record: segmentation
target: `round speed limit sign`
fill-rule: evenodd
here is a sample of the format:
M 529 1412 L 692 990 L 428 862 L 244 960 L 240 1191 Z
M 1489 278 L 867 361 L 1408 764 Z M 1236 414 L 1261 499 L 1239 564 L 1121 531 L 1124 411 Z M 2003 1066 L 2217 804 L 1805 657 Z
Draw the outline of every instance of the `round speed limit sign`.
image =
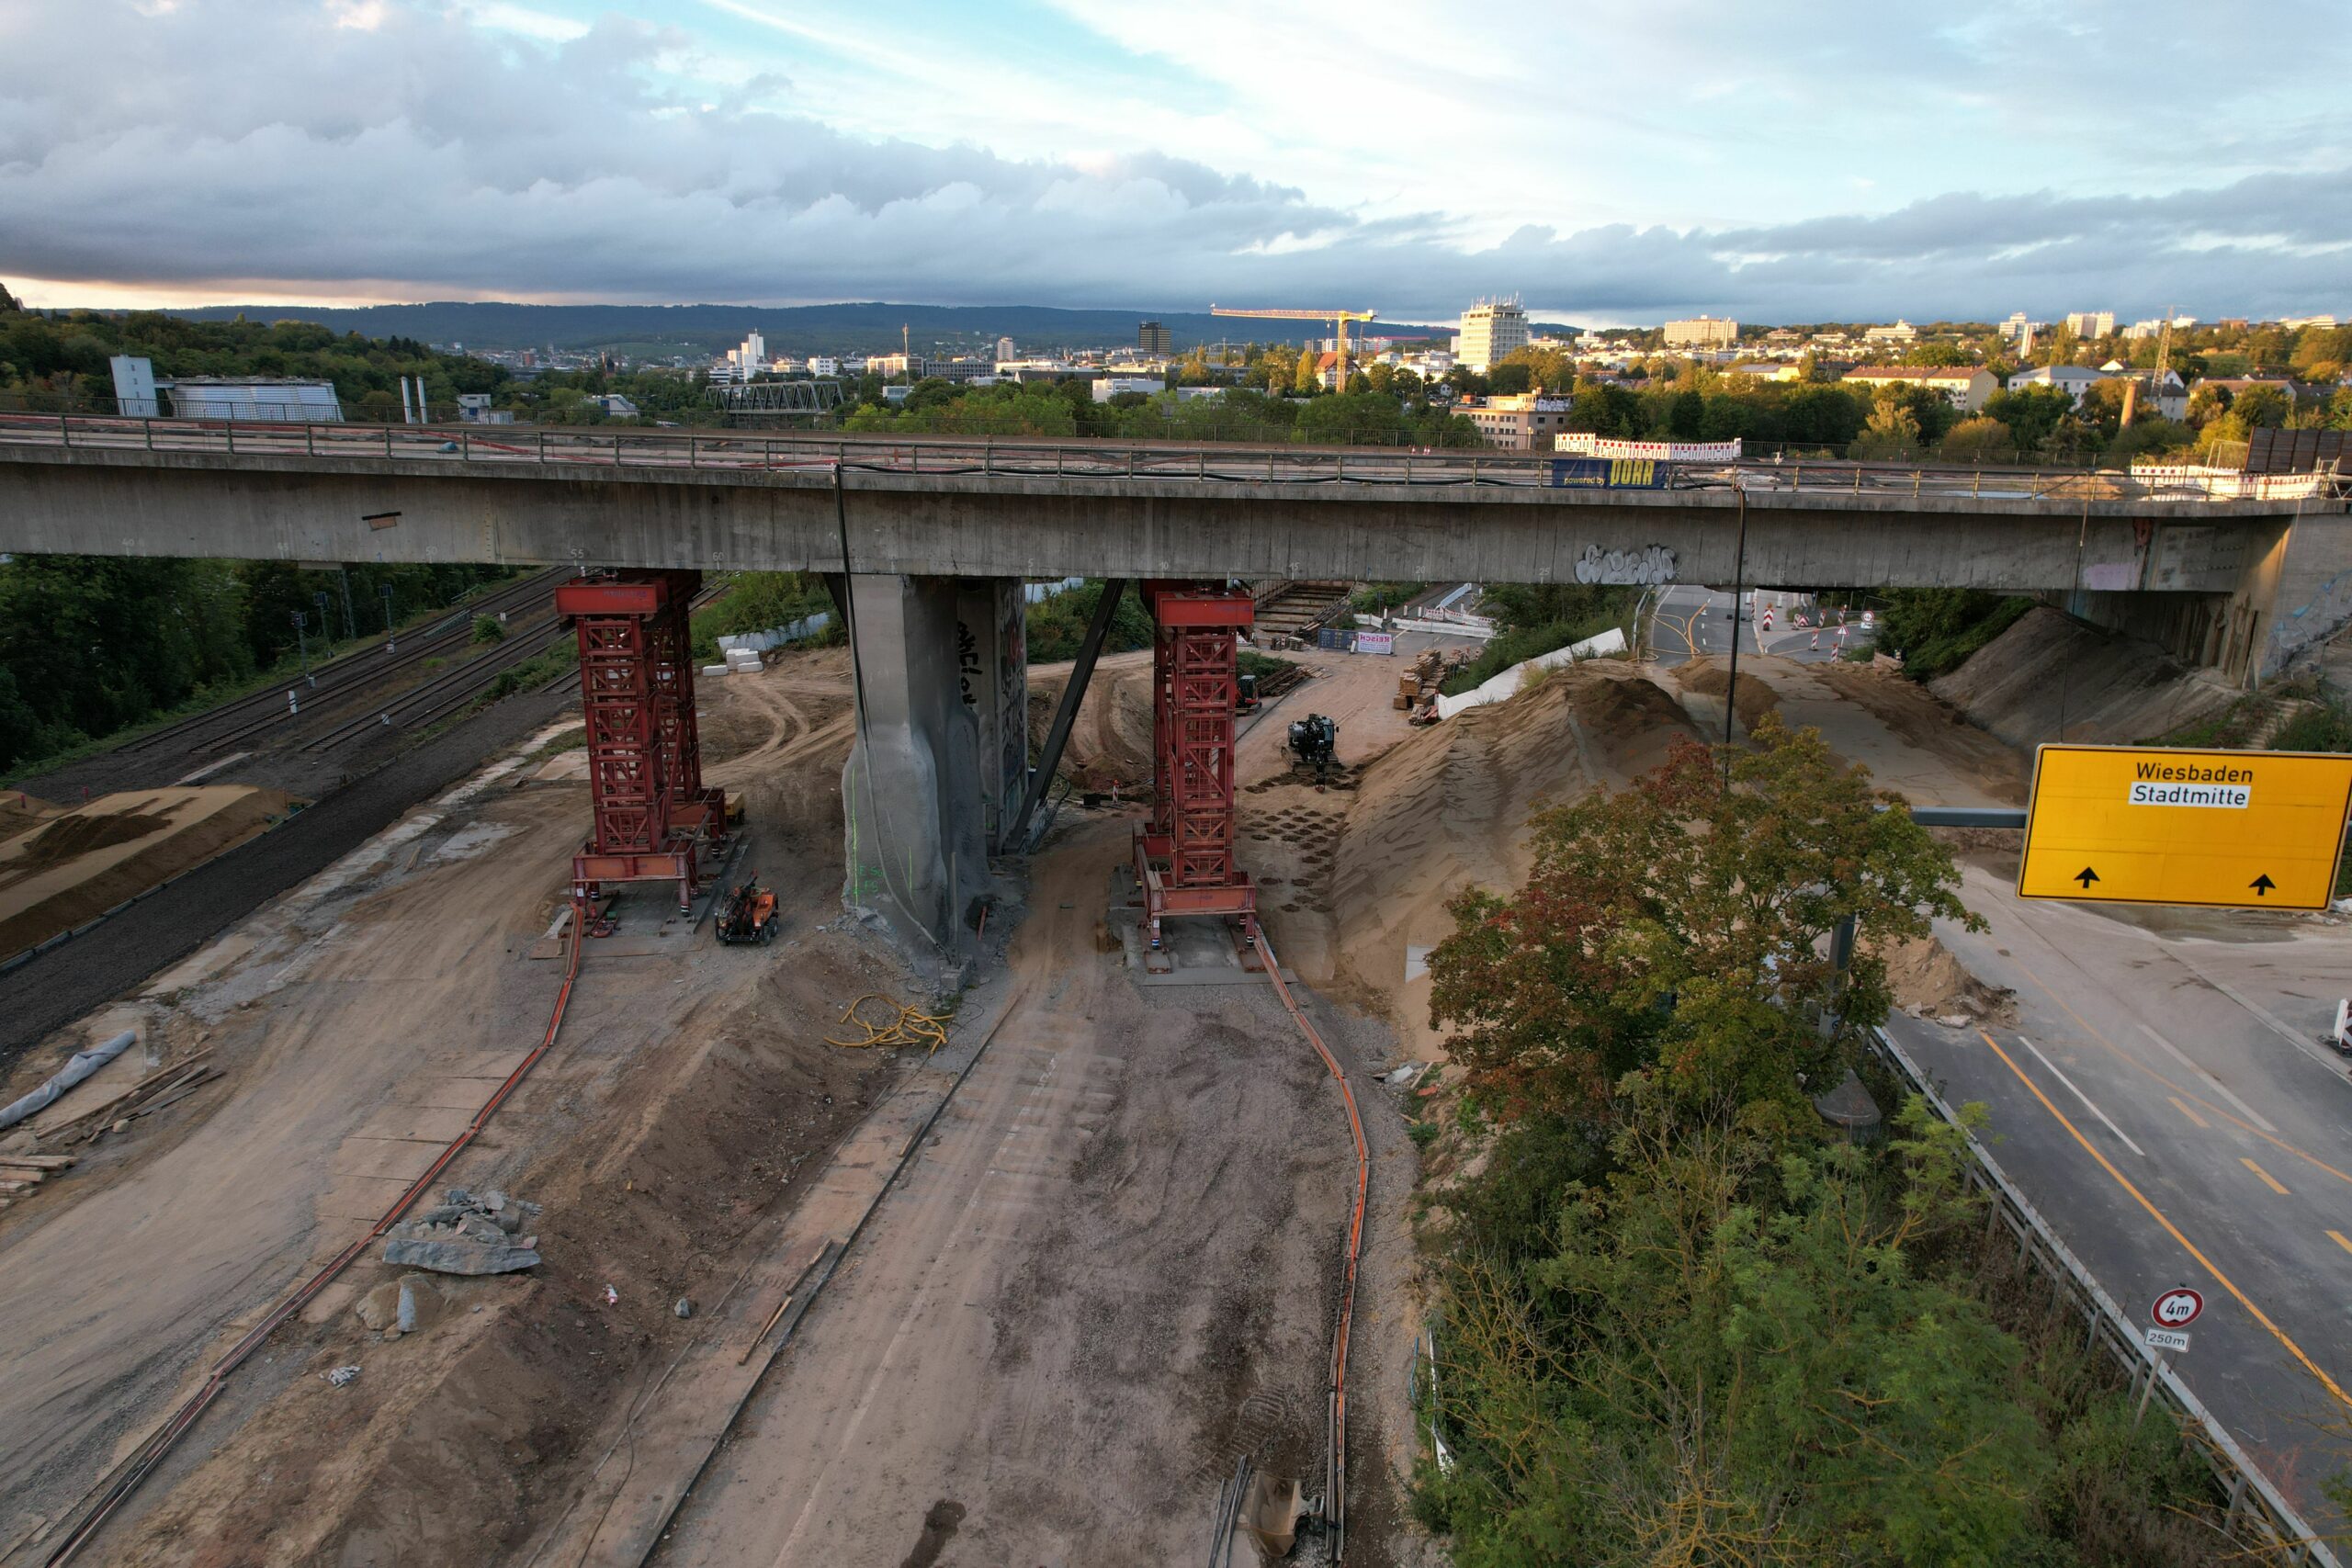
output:
M 2164 1292 L 2155 1300 L 2151 1315 L 2155 1325 L 2171 1328 L 2184 1328 L 2195 1321 L 2204 1307 L 2202 1293 L 2191 1288 L 2177 1287 Z

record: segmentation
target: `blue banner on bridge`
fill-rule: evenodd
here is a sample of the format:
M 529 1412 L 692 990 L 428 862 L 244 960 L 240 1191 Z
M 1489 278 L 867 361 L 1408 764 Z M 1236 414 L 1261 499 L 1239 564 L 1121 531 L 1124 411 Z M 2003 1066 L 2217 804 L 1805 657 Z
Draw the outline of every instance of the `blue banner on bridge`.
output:
M 1670 464 L 1649 458 L 1610 458 L 1568 457 L 1553 458 L 1551 484 L 1555 487 L 1634 488 L 1666 488 L 1670 471 Z

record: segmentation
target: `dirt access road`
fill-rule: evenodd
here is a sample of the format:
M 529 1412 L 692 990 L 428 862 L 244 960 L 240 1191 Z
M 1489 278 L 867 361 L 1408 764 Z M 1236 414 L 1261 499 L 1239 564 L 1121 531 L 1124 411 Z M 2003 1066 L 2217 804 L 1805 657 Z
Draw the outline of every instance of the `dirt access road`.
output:
M 1351 1150 L 1332 1084 L 1266 985 L 1139 987 L 1094 943 L 1110 868 L 1125 850 L 1125 821 L 1091 821 L 1036 858 L 1031 915 L 1011 949 L 1023 993 L 921 1156 L 895 1190 L 695 1494 L 657 1561 L 680 1565 L 897 1564 L 936 1561 L 1044 1563 L 1179 1560 L 1202 1547 L 1219 1483 L 1243 1452 L 1274 1473 L 1320 1476 L 1326 1368 Z M 1372 1026 L 1328 1019 L 1336 1050 L 1377 1048 Z
M 904 982 L 876 944 L 837 928 L 839 767 L 848 741 L 845 672 L 821 654 L 804 665 L 712 684 L 704 726 L 715 778 L 747 791 L 762 868 L 785 894 L 786 934 L 774 949 L 724 949 L 662 928 L 654 898 L 622 907 L 616 936 L 591 948 L 559 1046 L 444 1179 L 449 1185 L 501 1186 L 548 1205 L 536 1225 L 545 1263 L 526 1276 L 447 1282 L 434 1293 L 442 1321 L 392 1344 L 362 1327 L 351 1310 L 361 1292 L 398 1274 L 369 1257 L 272 1340 L 85 1560 L 112 1562 L 438 1562 L 490 1561 L 562 1493 L 603 1411 L 687 1331 L 670 1303 L 720 1290 L 747 1235 L 797 1198 L 807 1162 L 821 1159 L 895 1072 L 890 1061 L 820 1045 L 843 998 Z M 85 1151 L 84 1163 L 0 1221 L 0 1554 L 69 1506 L 271 1303 L 366 1229 L 542 1034 L 562 965 L 529 958 L 562 888 L 587 813 L 574 751 L 526 761 L 527 750 L 436 799 L 131 997 L 41 1044 L 18 1075 L 39 1075 L 72 1044 L 128 1021 L 168 1060 L 208 1046 L 227 1076 L 168 1111 Z M 363 1369 L 347 1389 L 317 1374 L 344 1364 Z

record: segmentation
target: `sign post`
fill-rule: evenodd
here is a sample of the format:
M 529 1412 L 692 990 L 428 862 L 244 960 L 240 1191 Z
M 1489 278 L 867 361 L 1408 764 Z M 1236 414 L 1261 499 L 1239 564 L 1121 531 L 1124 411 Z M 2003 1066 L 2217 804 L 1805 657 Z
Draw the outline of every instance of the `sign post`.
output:
M 2019 897 L 2318 910 L 2330 903 L 2352 802 L 2352 755 L 2049 744 L 2039 748 L 2018 886 Z
M 2201 1293 L 2188 1287 L 2177 1287 L 2160 1294 L 2150 1311 L 2154 1325 L 2145 1330 L 2145 1339 L 2154 1358 L 2134 1414 L 2135 1428 L 2143 1415 L 2170 1355 L 2188 1351 L 2191 1339 L 2186 1328 L 2200 1315 L 2204 1303 Z

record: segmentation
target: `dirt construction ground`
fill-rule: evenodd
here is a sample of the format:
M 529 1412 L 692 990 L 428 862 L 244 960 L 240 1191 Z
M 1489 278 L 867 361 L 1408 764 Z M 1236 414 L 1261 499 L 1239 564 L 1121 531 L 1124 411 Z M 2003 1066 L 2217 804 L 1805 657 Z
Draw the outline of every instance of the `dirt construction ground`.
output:
M 1099 940 L 1107 892 L 1136 807 L 1067 808 L 1036 857 L 1001 976 L 955 1025 L 954 1077 L 907 1053 L 843 1052 L 822 1043 L 844 1002 L 868 990 L 915 999 L 885 945 L 841 919 L 839 772 L 852 736 L 846 658 L 826 651 L 706 684 L 703 728 L 712 779 L 748 796 L 752 863 L 784 897 L 785 932 L 774 949 L 720 949 L 645 896 L 622 901 L 614 934 L 591 941 L 556 1048 L 437 1183 L 534 1201 L 542 1264 L 520 1275 L 425 1280 L 416 1330 L 390 1337 L 356 1311 L 401 1272 L 368 1255 L 269 1341 L 83 1561 L 214 1565 L 629 1562 L 623 1536 L 681 1565 L 1182 1562 L 1203 1551 L 1219 1485 L 1239 1456 L 1321 1491 L 1328 1366 L 1352 1156 L 1338 1089 L 1265 984 L 1138 987 Z M 136 1024 L 142 1049 L 41 1119 L 69 1116 L 147 1072 L 208 1049 L 224 1075 L 187 1100 L 76 1149 L 82 1163 L 0 1215 L 0 1564 L 40 1561 L 36 1544 L 273 1303 L 370 1226 L 544 1034 L 562 975 L 544 938 L 587 813 L 579 755 L 560 726 L 419 810 L 140 990 L 42 1042 L 0 1085 L 4 1099 L 96 1037 Z M 1387 705 L 1402 660 L 1312 654 L 1317 675 L 1260 715 L 1240 742 L 1242 861 L 1261 883 L 1267 930 L 1364 1107 L 1373 1198 L 1350 1375 L 1351 1562 L 1430 1562 L 1398 1485 L 1414 1461 L 1405 1380 L 1418 1323 L 1408 1212 L 1417 1171 L 1405 1104 L 1372 1070 L 1439 1053 L 1419 964 L 1462 886 L 1516 877 L 1532 809 L 1638 773 L 1721 714 L 1721 696 L 1617 662 L 1561 671 L 1513 700 L 1414 731 Z M 1925 694 L 1758 660 L 1740 669 L 1842 750 L 1967 797 L 2007 798 L 2006 750 L 1946 720 Z M 779 1237 L 848 1171 L 878 1193 L 815 1295 L 772 1341 L 741 1328 L 745 1280 L 775 1278 L 779 1314 L 801 1293 Z M 1148 701 L 1125 657 L 1080 715 L 1078 766 L 1124 783 L 1148 747 Z M 740 1411 L 701 1409 L 717 1451 L 656 1445 L 674 1373 L 716 1337 L 750 1392 Z M 1340 717 L 1344 788 L 1291 776 L 1280 737 L 1307 711 Z M 916 1136 L 889 1131 L 910 1084 L 957 1085 Z

